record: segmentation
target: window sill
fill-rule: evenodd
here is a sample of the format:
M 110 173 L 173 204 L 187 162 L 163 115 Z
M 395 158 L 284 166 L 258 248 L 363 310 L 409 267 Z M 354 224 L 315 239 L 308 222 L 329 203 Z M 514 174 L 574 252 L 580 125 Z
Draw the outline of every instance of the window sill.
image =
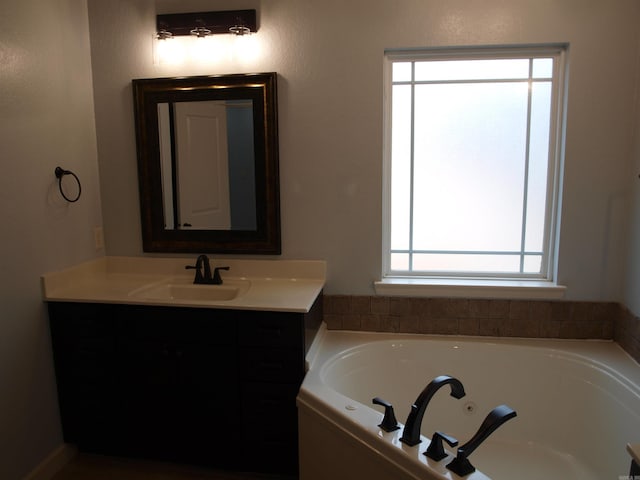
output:
M 529 299 L 552 300 L 564 298 L 566 287 L 547 281 L 491 279 L 434 278 L 388 277 L 374 283 L 376 295 L 387 296 L 428 297 L 453 297 L 476 298 L 514 299 Z

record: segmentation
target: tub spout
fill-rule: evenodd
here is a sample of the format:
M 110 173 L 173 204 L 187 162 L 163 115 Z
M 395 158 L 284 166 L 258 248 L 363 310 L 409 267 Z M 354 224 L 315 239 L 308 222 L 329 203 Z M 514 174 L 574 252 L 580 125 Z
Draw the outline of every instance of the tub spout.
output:
M 465 396 L 464 388 L 462 384 L 458 379 L 445 375 L 435 377 L 420 394 L 415 402 L 411 407 L 400 441 L 410 446 L 417 445 L 420 441 L 420 433 L 423 417 L 428 404 L 435 393 L 442 387 L 448 384 L 451 385 L 451 395 L 455 398 L 459 399 Z
M 475 471 L 475 467 L 469 462 L 468 458 L 475 449 L 499 427 L 507 421 L 517 415 L 515 411 L 506 405 L 500 405 L 492 410 L 487 416 L 474 436 L 466 443 L 458 448 L 456 457 L 445 467 L 460 476 L 465 476 Z

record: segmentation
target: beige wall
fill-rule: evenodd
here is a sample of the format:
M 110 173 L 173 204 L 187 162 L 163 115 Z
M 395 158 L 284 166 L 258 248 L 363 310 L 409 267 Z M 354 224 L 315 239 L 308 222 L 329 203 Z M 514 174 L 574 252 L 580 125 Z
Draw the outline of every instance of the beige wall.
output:
M 372 283 L 381 273 L 382 62 L 384 48 L 426 46 L 567 42 L 571 44 L 565 179 L 558 281 L 567 285 L 569 300 L 622 300 L 628 218 L 627 192 L 631 170 L 632 127 L 640 5 L 636 0 L 606 2 L 518 0 L 512 2 L 457 0 L 444 2 L 433 0 L 359 0 L 318 2 L 295 0 L 229 2 L 221 1 L 157 1 L 162 12 L 247 8 L 258 8 L 263 56 L 247 65 L 234 60 L 214 65 L 154 66 L 151 41 L 154 22 L 154 0 L 89 1 L 101 180 L 108 254 L 142 255 L 141 246 L 130 79 L 144 77 L 262 71 L 279 72 L 279 93 L 283 258 L 327 259 L 329 267 L 327 294 L 372 294 Z
M 626 260 L 627 272 L 623 302 L 636 316 L 640 316 L 640 81 L 638 81 L 633 99 L 635 104 L 635 142 L 632 160 L 632 168 L 629 178 L 629 200 L 631 207 L 631 214 L 628 222 L 629 228 L 629 252 Z M 640 52 L 636 58 L 636 74 L 640 79 Z
M 42 273 L 74 264 L 103 254 L 94 248 L 93 227 L 102 224 L 101 216 L 90 63 L 88 24 L 86 2 L 82 0 L 22 0 L 18 2 L 3 2 L 0 8 L 0 160 L 2 167 L 0 178 L 0 243 L 3 255 L 0 282 L 0 477 L 9 480 L 21 478 L 62 442 L 47 318 L 41 296 L 39 278 Z M 54 170 L 56 165 L 74 171 L 82 181 L 83 195 L 74 205 L 66 203 L 58 193 Z

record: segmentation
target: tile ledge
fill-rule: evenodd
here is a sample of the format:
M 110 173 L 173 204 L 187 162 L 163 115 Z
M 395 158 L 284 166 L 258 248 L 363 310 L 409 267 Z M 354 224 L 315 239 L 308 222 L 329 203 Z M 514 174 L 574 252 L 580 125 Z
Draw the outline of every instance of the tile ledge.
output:
M 543 281 L 492 279 L 426 278 L 388 277 L 374 283 L 376 295 L 387 296 L 426 297 L 453 297 L 476 298 L 509 299 L 528 299 L 555 300 L 565 298 L 566 286 L 557 285 L 555 282 Z

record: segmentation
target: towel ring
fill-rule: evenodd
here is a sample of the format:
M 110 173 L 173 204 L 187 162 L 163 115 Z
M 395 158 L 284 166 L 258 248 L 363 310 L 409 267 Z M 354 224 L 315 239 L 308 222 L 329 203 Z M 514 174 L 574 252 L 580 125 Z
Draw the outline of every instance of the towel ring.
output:
M 71 203 L 78 201 L 80 197 L 82 189 L 80 181 L 76 174 L 71 171 L 62 169 L 61 167 L 56 167 L 54 172 L 56 177 L 58 180 L 59 191 L 64 199 Z M 78 191 L 77 196 L 73 199 L 69 198 L 64 192 L 62 186 L 62 179 L 65 175 L 69 175 L 73 176 L 77 183 L 78 187 Z

